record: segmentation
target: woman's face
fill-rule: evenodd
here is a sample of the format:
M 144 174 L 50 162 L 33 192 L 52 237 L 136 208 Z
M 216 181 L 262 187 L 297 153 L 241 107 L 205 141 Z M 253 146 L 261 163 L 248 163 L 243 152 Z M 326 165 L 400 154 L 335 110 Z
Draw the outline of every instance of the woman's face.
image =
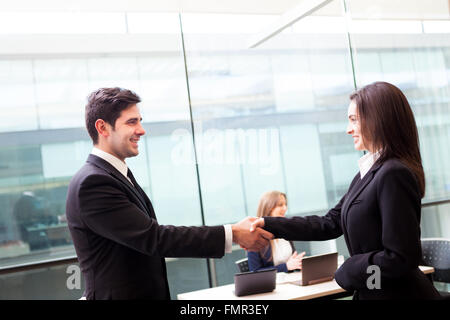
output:
M 275 208 L 271 210 L 270 216 L 275 217 L 284 217 L 287 210 L 287 206 L 285 197 L 282 195 L 280 195 L 278 202 Z
M 352 135 L 355 149 L 360 151 L 367 150 L 368 150 L 364 144 L 363 138 L 361 132 L 359 117 L 357 114 L 357 107 L 355 102 L 351 101 L 349 106 L 348 109 L 348 120 L 347 133 L 351 135 Z

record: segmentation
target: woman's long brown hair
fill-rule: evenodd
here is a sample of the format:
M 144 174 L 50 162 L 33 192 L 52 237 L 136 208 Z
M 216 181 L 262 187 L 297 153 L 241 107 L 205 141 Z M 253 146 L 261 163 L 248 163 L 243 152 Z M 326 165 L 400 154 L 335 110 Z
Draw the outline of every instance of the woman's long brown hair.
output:
M 257 210 L 257 217 L 265 217 L 270 215 L 272 211 L 277 205 L 280 199 L 280 196 L 283 196 L 285 200 L 287 206 L 287 195 L 279 191 L 270 191 L 263 194 L 259 202 Z M 265 256 L 269 248 L 269 245 L 259 251 L 261 256 Z M 272 249 L 272 255 L 269 259 L 270 262 L 273 258 L 273 240 L 270 240 L 270 246 Z
M 350 95 L 350 99 L 356 103 L 361 129 L 361 133 L 367 147 L 379 152 L 380 156 L 376 162 L 381 163 L 389 159 L 394 158 L 399 160 L 409 168 L 416 178 L 420 189 L 422 199 L 425 194 L 425 178 L 420 151 L 418 131 L 412 110 L 405 96 L 399 88 L 387 82 L 375 82 L 360 89 Z

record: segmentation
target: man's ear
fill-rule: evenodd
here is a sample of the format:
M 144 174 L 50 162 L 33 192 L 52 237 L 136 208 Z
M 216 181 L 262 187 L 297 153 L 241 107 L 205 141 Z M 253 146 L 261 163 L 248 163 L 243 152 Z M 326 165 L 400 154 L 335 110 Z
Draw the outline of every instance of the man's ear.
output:
M 99 136 L 108 137 L 110 133 L 110 126 L 108 123 L 101 119 L 97 119 L 95 123 L 95 126 Z

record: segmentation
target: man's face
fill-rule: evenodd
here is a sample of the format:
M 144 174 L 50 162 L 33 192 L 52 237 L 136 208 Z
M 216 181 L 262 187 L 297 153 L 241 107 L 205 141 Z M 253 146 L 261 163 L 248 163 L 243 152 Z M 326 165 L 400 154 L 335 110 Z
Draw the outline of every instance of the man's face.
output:
M 141 124 L 142 118 L 137 105 L 132 105 L 132 106 L 122 111 L 115 123 L 115 128 L 110 127 L 110 134 L 106 140 L 109 151 L 112 154 L 123 161 L 127 158 L 139 155 L 138 144 L 141 136 L 145 135 L 145 131 Z

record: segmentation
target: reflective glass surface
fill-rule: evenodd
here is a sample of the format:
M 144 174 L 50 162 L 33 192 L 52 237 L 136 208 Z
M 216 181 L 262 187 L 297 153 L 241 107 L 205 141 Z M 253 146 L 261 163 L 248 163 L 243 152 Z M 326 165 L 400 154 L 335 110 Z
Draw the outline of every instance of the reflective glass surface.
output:
M 171 9 L 161 13 L 156 9 L 129 7 L 112 12 L 60 12 L 1 12 L 0 17 L 0 109 L 3 115 L 0 124 L 0 268 L 76 256 L 65 218 L 65 204 L 68 182 L 82 165 L 93 147 L 84 127 L 84 108 L 88 94 L 99 87 L 118 86 L 134 90 L 142 99 L 141 108 L 146 136 L 140 141 L 140 156 L 126 160 L 137 180 L 153 202 L 159 224 L 188 225 L 217 225 L 237 222 L 247 216 L 255 216 L 260 197 L 265 191 L 278 190 L 287 194 L 289 216 L 323 215 L 340 200 L 358 169 L 357 161 L 363 154 L 354 150 L 352 140 L 346 133 L 349 96 L 355 89 L 376 81 L 388 81 L 401 88 L 412 106 L 418 127 L 426 182 L 425 202 L 450 198 L 450 72 L 450 27 L 448 1 L 335 0 L 293 23 L 254 47 L 255 39 L 260 40 L 300 2 L 292 1 L 292 7 L 265 2 L 253 14 L 233 7 L 225 13 L 218 10 Z M 214 261 L 215 277 L 210 284 L 206 259 L 167 259 L 168 276 L 173 300 L 178 293 L 206 288 L 215 282 L 219 285 L 232 283 L 236 270 L 235 261 L 245 257 L 245 252 L 236 245 L 232 253 Z M 65 285 L 65 266 L 0 276 L 1 299 L 78 298 L 83 288 L 71 292 Z M 422 211 L 422 237 L 449 237 L 448 204 L 426 207 Z M 312 255 L 335 250 L 348 257 L 345 241 L 341 238 L 320 242 L 295 242 L 297 250 Z

